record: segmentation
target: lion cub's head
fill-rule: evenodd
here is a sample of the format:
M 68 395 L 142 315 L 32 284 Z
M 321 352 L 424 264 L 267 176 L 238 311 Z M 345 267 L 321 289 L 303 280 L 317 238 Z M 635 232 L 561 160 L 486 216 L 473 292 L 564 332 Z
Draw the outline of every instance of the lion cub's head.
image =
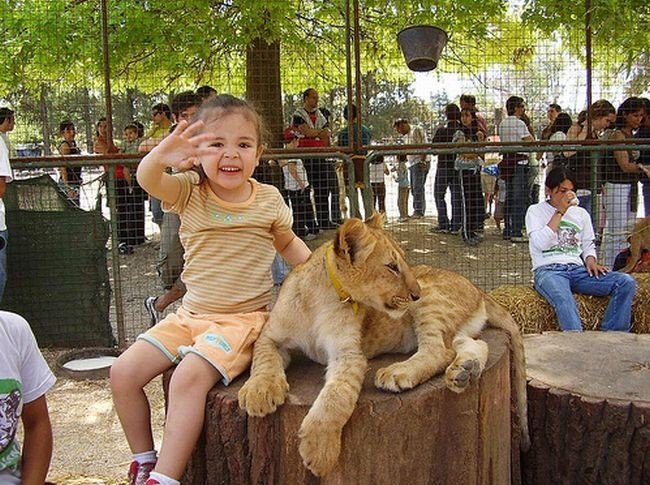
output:
M 376 213 L 365 222 L 358 219 L 347 219 L 337 232 L 333 245 L 336 273 L 343 287 L 353 300 L 388 314 L 395 318 L 401 317 L 406 311 L 410 302 L 419 298 L 420 288 L 410 268 L 404 258 L 404 253 L 395 241 L 383 229 L 383 220 L 381 215 Z

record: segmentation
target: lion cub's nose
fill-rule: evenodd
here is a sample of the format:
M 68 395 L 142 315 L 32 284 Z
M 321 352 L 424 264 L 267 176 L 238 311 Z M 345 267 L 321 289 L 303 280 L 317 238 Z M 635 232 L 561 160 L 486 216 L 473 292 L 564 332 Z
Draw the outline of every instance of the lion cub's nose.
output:
M 411 293 L 410 296 L 413 301 L 418 301 L 420 297 L 419 294 L 415 294 Z

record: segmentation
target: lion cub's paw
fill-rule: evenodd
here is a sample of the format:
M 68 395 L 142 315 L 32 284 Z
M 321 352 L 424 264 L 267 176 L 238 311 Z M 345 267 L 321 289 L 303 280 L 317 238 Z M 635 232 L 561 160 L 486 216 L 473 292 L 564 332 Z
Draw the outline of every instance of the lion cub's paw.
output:
M 254 376 L 249 379 L 240 390 L 238 394 L 240 408 L 245 409 L 249 415 L 253 416 L 262 417 L 275 411 L 277 407 L 284 403 L 289 386 L 284 375 L 280 376 Z
M 379 369 L 376 373 L 374 383 L 377 388 L 393 392 L 402 392 L 400 391 L 411 389 L 419 384 L 415 379 L 413 375 L 412 369 L 406 367 L 401 361 L 384 368 Z
M 473 379 L 477 379 L 482 374 L 481 362 L 477 359 L 470 359 L 462 361 L 456 359 L 447 369 L 445 373 L 445 383 L 448 388 L 454 392 L 460 393 L 465 390 Z
M 308 415 L 303 421 L 299 433 L 300 440 L 299 451 L 305 465 L 315 476 L 325 476 L 336 464 L 340 453 L 341 441 L 341 431 L 342 430 L 312 418 Z

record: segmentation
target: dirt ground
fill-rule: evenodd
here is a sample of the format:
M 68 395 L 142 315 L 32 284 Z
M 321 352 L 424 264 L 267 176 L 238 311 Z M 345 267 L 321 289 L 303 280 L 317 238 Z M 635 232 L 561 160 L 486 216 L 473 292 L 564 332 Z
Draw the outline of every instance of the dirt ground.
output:
M 49 480 L 58 484 L 126 484 L 126 473 L 131 457 L 112 403 L 108 379 L 78 381 L 58 375 L 58 381 L 47 397 L 54 431 L 55 445 Z M 466 247 L 457 235 L 430 234 L 429 230 L 435 223 L 435 219 L 428 218 L 404 223 L 391 222 L 387 227 L 406 250 L 412 263 L 427 263 L 454 269 L 466 275 L 485 291 L 504 283 L 527 282 L 530 278 L 527 245 L 516 245 L 502 240 L 492 221 L 486 225 L 485 240 L 477 247 Z M 132 342 L 134 337 L 146 328 L 146 318 L 142 304 L 142 297 L 157 292 L 157 279 L 153 267 L 156 251 L 155 240 L 136 249 L 133 255 L 120 257 L 120 268 L 124 285 L 127 342 Z M 156 444 L 160 446 L 164 417 L 164 401 L 160 378 L 156 378 L 146 389 L 151 401 Z M 53 368 L 61 350 L 44 349 L 44 355 Z M 333 231 L 328 231 L 309 244 L 314 247 L 333 237 Z

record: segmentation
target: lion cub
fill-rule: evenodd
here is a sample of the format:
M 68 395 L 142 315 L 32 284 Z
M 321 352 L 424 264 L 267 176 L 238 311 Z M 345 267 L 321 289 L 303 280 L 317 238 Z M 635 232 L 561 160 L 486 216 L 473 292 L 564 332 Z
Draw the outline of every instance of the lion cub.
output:
M 316 475 L 325 475 L 335 466 L 340 452 L 341 432 L 355 408 L 367 367 L 367 359 L 387 352 L 414 353 L 409 359 L 379 370 L 375 377 L 375 386 L 393 392 L 410 389 L 444 371 L 446 386 L 455 392 L 461 392 L 481 375 L 487 360 L 488 350 L 486 342 L 475 339 L 487 322 L 511 333 L 515 363 L 515 385 L 518 413 L 522 430 L 522 449 L 529 446 L 527 422 L 525 367 L 522 338 L 515 323 L 505 309 L 458 274 L 425 266 L 409 267 L 399 246 L 382 228 L 382 217 L 376 214 L 365 223 L 357 219 L 349 219 L 339 229 L 333 242 L 320 246 L 305 263 L 294 269 L 285 282 L 268 321 L 255 345 L 250 377 L 238 394 L 240 406 L 253 416 L 264 416 L 275 411 L 284 401 L 289 388 L 284 370 L 289 363 L 289 351 L 299 350 L 315 361 L 327 366 L 325 384 L 301 425 L 299 451 L 306 466 Z

